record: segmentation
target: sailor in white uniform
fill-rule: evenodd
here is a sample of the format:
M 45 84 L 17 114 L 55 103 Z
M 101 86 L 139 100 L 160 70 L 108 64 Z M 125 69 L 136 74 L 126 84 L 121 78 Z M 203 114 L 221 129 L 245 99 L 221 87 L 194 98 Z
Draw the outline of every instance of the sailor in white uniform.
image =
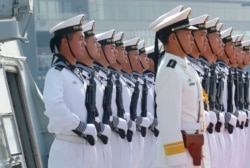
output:
M 209 112 L 208 92 L 209 82 L 208 78 L 210 77 L 209 74 L 208 69 L 202 66 L 198 59 L 199 59 L 200 54 L 205 52 L 206 50 L 208 41 L 207 36 L 206 22 L 208 21 L 208 17 L 210 17 L 206 14 L 190 19 L 190 24 L 198 29 L 199 30 L 193 30 L 192 32 L 194 39 L 194 44 L 192 50 L 187 56 L 187 57 L 190 62 L 192 66 L 197 72 L 199 76 L 203 91 L 203 99 L 204 105 L 205 121 L 206 123 L 210 123 L 210 119 L 211 117 Z M 209 148 L 203 150 L 209 153 L 205 154 L 208 157 L 204 158 L 204 162 L 205 162 L 207 167 L 211 167 L 210 163 L 211 161 L 209 152 Z M 205 139 L 204 138 L 206 144 L 208 144 L 208 138 L 206 132 L 204 135 Z M 208 145 L 204 145 L 204 147 L 209 147 Z
M 109 76 L 109 71 L 107 67 L 111 64 L 116 62 L 117 55 L 117 51 L 115 48 L 114 39 L 115 31 L 116 30 L 112 29 L 110 30 L 96 35 L 99 43 L 101 44 L 101 56 L 100 58 L 95 60 L 96 61 L 94 65 L 94 67 L 97 73 L 97 75 L 99 79 L 102 84 L 104 95 L 104 96 L 100 98 L 102 100 L 100 100 L 103 112 L 102 117 L 102 122 L 110 126 L 112 130 L 113 128 L 112 108 L 112 104 L 111 104 L 107 102 L 112 100 L 110 100 L 106 101 L 108 96 L 107 97 L 107 93 L 106 89 L 110 86 L 110 87 L 114 87 L 109 85 L 111 84 L 112 86 L 112 81 L 109 81 L 110 77 Z M 111 167 L 113 166 L 113 160 L 116 158 L 113 158 L 112 150 L 112 146 L 116 143 L 113 139 L 112 136 L 117 133 L 113 131 L 111 131 L 111 135 L 109 143 L 109 146 L 106 146 L 106 152 L 103 153 L 105 160 L 107 160 L 108 165 L 106 166 Z M 110 152 L 112 156 L 110 159 Z M 103 164 L 99 166 L 103 167 Z M 109 155 L 106 154 L 109 153 Z
M 243 51 L 242 44 L 243 34 L 237 41 L 237 45 L 235 42 L 236 47 L 236 51 L 239 53 L 237 57 L 237 80 L 238 78 L 237 84 L 235 83 L 236 88 L 235 91 L 236 96 L 234 97 L 238 97 L 238 100 L 235 99 L 236 110 L 239 112 L 239 118 L 238 116 L 239 122 L 239 129 L 240 135 L 239 142 L 240 140 L 239 152 L 240 152 L 238 156 L 239 157 L 239 161 L 238 166 L 242 168 L 245 161 L 246 145 L 246 132 L 245 130 L 247 129 L 246 125 L 245 125 L 247 121 L 246 122 L 247 116 L 245 106 L 245 98 L 244 98 L 246 90 L 247 90 L 245 87 L 245 73 L 244 69 L 245 67 L 244 62 L 245 52 Z
M 85 51 L 85 45 L 86 45 L 82 31 L 82 24 L 85 16 L 81 14 L 60 23 L 53 27 L 50 31 L 50 33 L 54 33 L 54 37 L 51 39 L 50 46 L 52 51 L 57 59 L 48 72 L 46 76 L 43 95 L 44 97 L 45 109 L 45 115 L 49 118 L 48 131 L 56 135 L 55 139 L 52 144 L 50 151 L 48 165 L 49 168 L 59 167 L 64 168 L 72 167 L 79 168 L 86 167 L 96 168 L 97 156 L 95 143 L 97 139 L 97 133 L 94 124 L 88 124 L 86 120 L 87 118 L 87 111 L 84 103 L 85 99 L 86 85 L 86 81 L 81 75 L 79 71 L 75 66 L 76 59 L 82 56 Z M 55 55 L 55 45 L 59 53 Z
M 143 79 L 141 75 L 139 73 L 140 65 L 140 61 L 138 48 L 139 38 L 134 38 L 124 42 L 125 48 L 128 53 L 128 63 L 132 71 L 130 75 L 132 80 L 134 84 L 134 86 L 131 97 L 130 110 L 130 119 L 136 123 L 137 127 L 137 131 L 133 133 L 132 138 L 127 135 L 128 140 L 131 141 L 132 153 L 132 161 L 131 166 L 134 168 L 143 168 L 144 158 L 144 136 L 141 131 L 142 127 L 146 128 L 150 125 L 149 120 L 147 117 L 142 117 L 141 114 L 141 98 Z
M 216 57 L 220 50 L 221 41 L 219 31 L 217 30 L 217 26 L 219 23 L 219 18 L 215 18 L 206 22 L 206 26 L 207 32 L 208 43 L 206 43 L 206 50 L 201 52 L 201 54 L 199 58 L 199 61 L 204 71 L 203 80 L 202 84 L 205 91 L 209 99 L 208 98 L 209 102 L 207 107 L 206 105 L 206 110 L 208 110 L 210 121 L 211 122 L 207 123 L 207 128 L 206 135 L 208 139 L 210 155 L 211 163 L 211 167 L 216 168 L 219 166 L 219 152 L 218 148 L 222 149 L 221 148 L 218 143 L 218 137 L 222 137 L 220 138 L 223 139 L 223 135 L 218 135 L 216 132 L 216 127 L 217 123 L 220 124 L 218 121 L 219 121 L 218 117 L 216 115 L 217 111 L 215 107 L 215 103 L 216 101 L 214 93 L 216 92 L 216 88 L 214 87 L 218 79 L 214 77 L 217 76 L 218 71 L 213 64 L 216 59 Z
M 101 117 L 103 113 L 102 102 L 103 94 L 104 96 L 103 89 L 104 87 L 98 78 L 95 72 L 93 67 L 93 63 L 94 59 L 98 59 L 100 56 L 99 48 L 100 50 L 100 45 L 98 42 L 94 32 L 95 26 L 95 21 L 91 20 L 83 26 L 83 32 L 85 36 L 86 44 L 86 53 L 85 51 L 83 57 L 79 58 L 76 64 L 76 65 L 80 70 L 83 76 L 85 76 L 87 81 L 87 85 L 93 86 L 92 94 L 89 90 L 88 95 L 92 95 L 92 96 L 87 96 L 88 100 L 82 103 L 88 103 L 87 107 L 90 107 L 91 101 L 91 97 L 95 98 L 95 105 L 93 102 L 92 106 L 95 108 L 90 108 L 88 112 L 88 122 L 96 122 L 96 126 L 98 133 L 98 139 L 96 143 L 97 151 L 98 155 L 99 155 L 97 163 L 98 167 L 102 166 L 103 167 L 109 167 L 109 161 L 105 160 L 105 155 L 109 156 L 107 150 L 106 152 L 106 148 L 108 149 L 109 145 L 111 130 L 109 125 L 105 124 L 102 123 L 102 119 Z M 104 144 L 107 143 L 102 141 L 106 141 L 106 139 L 108 144 Z
M 224 89 L 222 93 L 222 100 L 224 112 L 225 120 L 225 128 L 226 129 L 222 130 L 222 134 L 224 135 L 225 145 L 226 146 L 223 158 L 221 164 L 223 163 L 224 164 L 220 166 L 226 167 L 230 167 L 232 165 L 235 158 L 234 153 L 235 148 L 233 134 L 232 134 L 236 126 L 236 123 L 237 119 L 233 114 L 233 79 L 231 71 L 229 65 L 229 58 L 234 56 L 234 48 L 231 35 L 233 30 L 232 27 L 221 32 L 221 36 L 222 40 L 225 45 L 225 47 L 222 55 L 217 57 L 217 63 L 216 61 L 217 66 L 220 70 L 222 76 L 223 85 Z
M 125 165 L 122 164 L 125 164 L 131 160 L 127 160 L 128 156 L 125 155 L 124 151 L 124 147 L 129 148 L 129 144 L 126 138 L 127 130 L 127 123 L 125 118 L 124 117 L 125 113 L 124 111 L 122 91 L 122 85 L 124 85 L 124 83 L 120 75 L 121 66 L 117 59 L 116 60 L 116 61 L 110 64 L 108 68 L 109 72 L 109 83 L 110 85 L 112 81 L 112 92 L 110 89 L 110 93 L 112 97 L 111 99 L 112 115 L 112 126 L 113 132 L 111 136 L 111 146 L 113 158 L 112 161 L 112 166 L 115 167 L 119 168 Z M 116 43 L 115 34 L 114 39 L 115 48 L 117 47 Z M 118 58 L 118 49 L 117 52 L 117 57 L 115 58 Z
M 152 112 L 149 115 L 151 125 L 150 126 L 147 131 L 146 137 L 145 140 L 145 147 L 144 152 L 145 158 L 144 167 L 153 168 L 154 168 L 156 159 L 157 140 L 159 135 L 159 131 L 157 127 L 158 123 L 157 114 L 156 115 L 155 104 L 155 90 L 154 92 L 155 86 L 155 80 L 154 53 L 154 46 L 150 46 L 145 49 L 149 60 L 149 68 L 145 71 L 143 73 L 143 77 L 147 80 L 148 88 L 147 108 L 148 112 Z
M 250 143 L 249 144 L 250 137 L 249 120 L 250 115 L 249 110 L 249 75 L 248 71 L 245 71 L 245 83 L 244 87 L 245 91 L 245 97 L 244 95 L 245 101 L 245 105 L 244 107 L 247 114 L 247 119 L 245 124 L 246 140 L 246 151 L 245 155 L 244 168 L 247 168 L 249 165 L 249 159 L 250 159 L 249 155 Z M 250 40 L 247 40 L 242 42 L 242 48 L 245 55 L 243 59 L 243 63 L 245 66 L 249 65 L 250 61 Z
M 192 8 L 188 8 L 171 16 L 167 17 L 152 29 L 156 32 L 156 36 L 163 44 L 165 54 L 162 59 L 158 68 L 156 79 L 156 95 L 157 111 L 159 123 L 159 128 L 161 141 L 157 155 L 158 159 L 157 167 L 202 167 L 202 147 L 204 143 L 203 130 L 204 132 L 204 113 L 202 97 L 202 89 L 197 72 L 192 67 L 186 57 L 187 53 L 191 52 L 194 41 L 190 30 L 197 29 L 189 24 L 188 17 Z M 197 147 L 199 155 L 193 156 L 193 148 L 188 149 L 189 145 L 189 142 Z M 193 140 L 189 141 L 189 136 L 195 136 L 197 141 L 196 143 Z

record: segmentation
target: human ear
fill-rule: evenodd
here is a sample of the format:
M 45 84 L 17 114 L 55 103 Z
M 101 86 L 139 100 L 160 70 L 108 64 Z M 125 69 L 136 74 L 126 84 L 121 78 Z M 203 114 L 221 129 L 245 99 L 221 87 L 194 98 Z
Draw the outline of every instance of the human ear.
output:
M 64 38 L 66 37 L 62 38 L 62 43 L 61 41 L 62 46 L 67 47 L 68 46 L 68 42 L 66 38 Z

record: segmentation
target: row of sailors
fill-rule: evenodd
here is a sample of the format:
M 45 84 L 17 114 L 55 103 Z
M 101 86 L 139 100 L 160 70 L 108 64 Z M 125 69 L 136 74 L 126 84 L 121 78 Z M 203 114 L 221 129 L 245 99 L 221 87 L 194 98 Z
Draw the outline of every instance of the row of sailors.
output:
M 150 55 L 153 55 L 153 47 L 145 49 L 144 41 L 136 38 L 123 42 L 124 32 L 116 33 L 114 29 L 100 34 L 95 35 L 94 31 L 96 22 L 92 20 L 82 26 L 82 30 L 80 29 L 84 34 L 86 43 L 84 54 L 78 57 L 75 53 L 74 46 L 70 46 L 69 50 L 77 61 L 73 66 L 64 55 L 60 53 L 54 54 L 55 61 L 47 75 L 44 90 L 44 97 L 46 109 L 45 114 L 50 120 L 48 127 L 49 132 L 56 133 L 56 138 L 52 145 L 49 158 L 49 167 L 74 167 L 109 168 L 113 167 L 117 168 L 122 167 L 140 168 L 153 167 L 155 159 L 157 138 L 159 133 L 156 127 L 158 123 L 155 112 L 154 93 L 154 63 Z M 55 97 L 57 88 L 51 88 L 52 83 L 62 82 L 67 91 L 63 91 L 59 89 L 64 94 L 66 101 L 72 102 L 67 106 L 78 106 L 76 107 L 71 107 L 74 111 L 73 117 L 78 116 L 80 120 L 79 125 L 71 130 L 68 129 L 72 114 L 62 113 L 56 113 L 59 107 L 61 111 L 66 107 L 60 108 L 61 104 L 51 104 L 51 97 Z M 54 46 L 59 46 L 56 42 L 61 33 L 69 30 L 68 23 L 78 23 L 85 16 L 79 15 L 54 26 L 50 32 L 55 34 L 51 41 L 51 49 L 54 53 Z M 79 145 L 77 149 L 68 144 L 69 154 L 63 157 L 59 156 L 62 146 L 65 146 L 65 141 L 71 143 L 84 144 L 83 148 Z M 65 73 L 64 81 L 57 79 L 60 73 Z M 73 158 L 82 150 L 85 151 L 82 157 Z M 79 28 L 73 24 L 73 28 Z M 82 83 L 78 83 L 79 78 Z M 61 163 L 59 160 L 65 160 Z M 81 111 L 77 111 L 80 107 Z
M 69 44 L 69 53 L 77 60 L 76 67 L 62 54 L 54 54 L 57 59 L 46 77 L 44 92 L 44 97 L 46 109 L 45 114 L 50 120 L 48 127 L 49 131 L 56 134 L 56 138 L 52 145 L 49 160 L 49 167 L 80 167 L 85 164 L 85 167 L 154 167 L 157 138 L 159 133 L 157 129 L 157 117 L 155 109 L 154 76 L 154 60 L 146 58 L 144 42 L 136 38 L 123 42 L 123 32 L 115 34 L 115 29 L 96 35 L 94 34 L 95 22 L 91 21 L 82 26 L 78 25 L 79 20 L 83 19 L 84 15 L 79 15 L 63 22 L 52 28 L 50 32 L 55 34 L 51 41 L 51 49 L 54 53 L 54 46 L 58 46 L 58 37 L 64 36 L 69 41 L 68 33 L 83 31 L 86 42 L 83 56 L 77 56 Z M 218 18 L 208 21 L 208 16 L 204 15 L 189 21 L 199 29 L 192 32 L 195 40 L 195 44 L 192 51 L 188 57 L 191 65 L 197 70 L 204 90 L 203 95 L 205 107 L 207 111 L 206 116 L 207 129 L 206 133 L 209 145 L 211 167 L 243 167 L 246 154 L 247 138 L 248 106 L 248 80 L 248 74 L 239 70 L 245 68 L 234 60 L 235 52 L 231 56 L 227 44 L 239 45 L 238 37 L 234 40 L 229 38 L 232 33 L 232 28 L 220 32 L 222 24 L 219 24 Z M 74 114 L 62 113 L 56 115 L 54 111 L 60 111 L 61 104 L 51 104 L 51 98 L 58 94 L 53 88 L 53 82 L 62 82 L 65 87 L 72 88 L 64 92 L 66 101 L 70 102 L 70 108 L 75 109 Z M 64 157 L 57 155 L 65 144 L 69 145 L 69 154 Z M 76 116 L 78 123 L 77 127 L 68 123 Z M 57 80 L 60 72 L 65 73 L 66 80 Z M 183 10 L 183 7 L 178 7 L 164 16 Z M 250 42 L 244 42 L 243 49 L 249 51 Z M 71 145 L 64 142 L 75 143 L 85 146 L 75 148 Z M 75 157 L 72 153 L 77 153 L 84 149 L 82 156 Z M 232 80 L 231 93 L 228 88 L 228 79 Z M 151 24 L 151 28 L 160 23 L 158 19 Z M 201 33 L 200 37 L 205 38 L 202 43 L 196 34 Z M 79 86 L 76 77 L 82 82 Z M 246 61 L 245 65 L 249 64 L 249 57 Z M 57 160 L 68 160 L 62 163 Z M 246 86 L 242 92 L 242 85 Z M 246 75 L 241 77 L 237 74 Z M 71 83 L 75 84 L 73 89 Z M 208 40 L 204 42 L 207 36 Z M 241 81 L 235 79 L 243 79 Z M 72 129 L 68 129 L 69 125 Z
M 249 117 L 249 73 L 243 70 L 249 64 L 250 56 L 250 41 L 242 41 L 242 35 L 232 36 L 232 27 L 221 32 L 223 24 L 219 22 L 219 18 L 209 20 L 207 14 L 188 20 L 191 8 L 184 9 L 184 6 L 179 6 L 158 18 L 155 22 L 151 24 L 151 28 L 156 32 L 156 48 L 158 39 L 163 43 L 165 52 L 161 54 L 159 59 L 155 59 L 159 66 L 156 78 L 156 102 L 158 107 L 157 112 L 159 116 L 159 128 L 161 132 L 159 140 L 160 147 L 163 148 L 158 154 L 157 163 L 157 167 L 173 167 L 177 168 L 196 167 L 204 167 L 213 168 L 228 167 L 237 168 L 248 167 L 249 131 L 248 123 Z M 202 163 L 197 163 L 197 158 L 200 159 L 197 150 L 190 149 L 186 146 L 185 131 L 192 135 L 200 135 L 204 134 L 204 139 Z M 196 70 L 199 77 L 199 81 L 202 88 L 202 94 L 204 103 L 205 117 L 205 129 L 200 128 L 199 122 L 203 120 L 202 112 L 200 103 L 199 86 L 196 82 L 196 74 L 192 73 L 192 69 Z M 194 44 L 190 52 L 185 49 L 191 41 L 187 35 L 183 38 L 187 41 L 180 41 L 181 37 L 178 37 L 178 30 L 184 30 L 188 35 L 190 29 L 193 36 Z M 173 90 L 178 88 L 183 90 L 176 90 L 176 96 L 170 94 L 166 95 L 162 94 L 162 90 L 174 94 Z M 197 98 L 193 95 L 192 90 L 195 85 L 197 86 L 198 96 Z M 172 34 L 178 40 L 169 42 Z M 179 83 L 167 79 L 168 78 L 174 80 L 172 75 L 176 75 L 176 79 Z M 189 144 L 194 144 L 195 148 L 197 143 L 189 139 Z M 168 101 L 173 103 L 172 99 L 176 101 L 176 105 L 171 105 Z M 168 80 L 169 84 L 159 78 Z M 193 116 L 197 115 L 198 108 L 198 115 L 197 119 Z M 183 58 L 183 53 L 188 55 Z M 172 44 L 177 41 L 178 45 Z M 188 99 L 194 98 L 193 102 Z M 181 100 L 173 99 L 179 97 Z M 162 105 L 164 102 L 164 97 L 166 105 Z M 168 89 L 162 87 L 172 87 Z M 170 75 L 167 77 L 163 75 Z M 197 106 L 197 100 L 199 105 Z
M 248 131 L 249 129 L 248 124 L 250 116 L 249 111 L 249 74 L 243 69 L 249 64 L 250 56 L 250 40 L 242 42 L 242 35 L 238 35 L 232 36 L 232 27 L 222 31 L 222 24 L 219 23 L 219 18 L 217 18 L 207 21 L 208 15 L 204 15 L 190 20 L 190 23 L 198 28 L 198 30 L 192 32 L 194 37 L 195 44 L 191 53 L 187 57 L 193 67 L 199 75 L 201 84 L 203 88 L 203 93 L 204 107 L 206 111 L 206 136 L 208 140 L 210 154 L 211 166 L 212 168 L 227 167 L 238 168 L 247 167 L 247 159 L 246 161 L 247 151 Z M 203 46 L 199 44 L 199 38 L 196 34 L 204 32 L 205 29 L 207 32 L 207 42 L 203 42 Z

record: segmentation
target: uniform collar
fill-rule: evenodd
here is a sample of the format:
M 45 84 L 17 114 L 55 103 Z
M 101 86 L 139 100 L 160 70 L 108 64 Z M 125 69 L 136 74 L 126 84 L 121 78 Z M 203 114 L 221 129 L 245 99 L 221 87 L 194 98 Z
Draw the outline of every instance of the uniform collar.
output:
M 173 59 L 180 65 L 186 67 L 188 66 L 188 62 L 189 62 L 186 57 L 182 58 L 176 55 L 170 53 L 166 53 L 166 55 L 164 59 L 170 60 Z
M 132 79 L 136 80 L 134 81 L 140 80 L 141 81 L 142 80 L 143 82 L 143 78 L 142 75 L 137 72 L 133 71 L 131 74 Z
M 76 65 L 80 70 L 83 70 L 89 73 L 91 73 L 95 70 L 94 69 L 81 62 L 77 62 Z
M 147 81 L 151 82 L 149 83 L 154 83 L 155 75 L 153 72 L 149 71 L 147 73 L 146 71 L 143 75 L 143 77 L 147 79 Z
M 196 59 L 192 56 L 191 55 L 187 55 L 187 59 L 192 63 L 196 65 L 200 66 L 198 60 L 199 59 Z
M 114 74 L 119 74 L 119 72 L 113 68 L 112 67 L 108 67 L 109 72 L 112 72 Z
M 201 56 L 200 56 L 198 60 L 199 61 L 200 61 L 203 66 L 207 66 L 207 68 L 210 68 L 211 67 L 211 63 L 209 63 L 207 59 L 205 57 Z
M 243 69 L 237 67 L 237 71 L 242 73 L 243 71 L 244 73 Z
M 94 68 L 97 72 L 101 71 L 106 74 L 108 74 L 108 69 L 103 66 L 99 63 L 98 62 L 94 62 Z
M 224 68 L 229 68 L 229 67 L 224 61 L 220 60 L 216 62 L 218 65 Z
M 131 80 L 131 76 L 127 73 L 123 71 L 121 71 L 122 76 L 129 80 Z
M 156 74 L 148 70 L 146 70 L 145 72 L 144 70 L 143 76 L 146 76 L 150 78 L 154 78 L 155 75 Z
M 133 79 L 132 81 L 131 75 L 123 71 L 121 71 L 121 75 L 123 76 L 125 80 L 127 85 L 130 87 L 132 87 L 134 84 Z
M 76 66 L 71 64 L 70 63 L 63 55 L 59 54 L 55 54 L 56 57 L 58 58 L 52 66 L 56 66 L 56 65 L 60 64 L 64 66 L 72 71 L 76 68 Z

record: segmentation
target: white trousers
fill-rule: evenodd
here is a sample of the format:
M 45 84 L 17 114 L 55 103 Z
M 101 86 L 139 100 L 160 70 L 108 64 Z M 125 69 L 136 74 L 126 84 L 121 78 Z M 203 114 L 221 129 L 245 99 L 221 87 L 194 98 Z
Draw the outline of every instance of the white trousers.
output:
M 132 160 L 131 164 L 132 168 L 143 168 L 144 164 L 143 165 L 144 161 L 144 139 L 140 134 L 140 132 L 136 131 L 133 135 L 131 144 L 132 150 Z
M 96 148 L 96 146 L 90 146 L 87 142 L 82 144 L 61 140 L 55 139 L 51 146 L 48 163 L 48 168 L 67 168 L 71 167 L 78 168 L 98 168 L 98 163 L 97 165 L 98 158 Z

